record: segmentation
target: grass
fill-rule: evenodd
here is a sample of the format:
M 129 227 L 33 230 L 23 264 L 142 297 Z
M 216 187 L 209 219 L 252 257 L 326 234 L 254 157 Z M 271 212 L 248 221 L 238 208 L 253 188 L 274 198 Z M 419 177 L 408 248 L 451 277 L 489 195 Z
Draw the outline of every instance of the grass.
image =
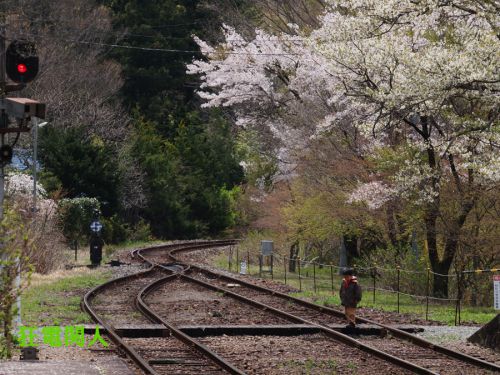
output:
M 78 261 L 74 262 L 74 250 L 69 250 L 65 253 L 66 261 L 74 265 L 82 266 L 68 270 L 60 270 L 47 275 L 33 274 L 29 288 L 22 294 L 21 301 L 22 324 L 26 326 L 69 325 L 91 323 L 90 317 L 80 309 L 81 298 L 86 291 L 111 279 L 112 275 L 109 269 L 103 268 L 90 269 L 84 266 L 90 264 L 89 253 L 89 247 L 78 249 Z M 162 242 L 157 241 L 150 242 L 140 241 L 142 242 L 130 242 L 118 245 L 109 245 L 104 247 L 103 256 L 103 263 L 108 262 L 117 250 L 125 250 L 154 245 Z
M 152 246 L 164 243 L 164 241 L 133 241 L 120 244 L 105 245 L 103 248 L 103 256 L 102 263 L 106 263 L 115 258 L 114 254 L 119 250 L 130 250 L 134 249 L 148 246 Z M 79 247 L 77 251 L 77 260 L 75 260 L 75 250 L 69 248 L 65 251 L 64 255 L 66 263 L 74 265 L 82 266 L 90 264 L 90 250 L 88 245 L 83 247 Z
M 33 275 L 30 287 L 22 294 L 21 301 L 22 323 L 26 326 L 69 325 L 90 323 L 91 321 L 87 314 L 81 311 L 80 304 L 82 295 L 91 288 L 103 283 L 111 278 L 111 274 L 109 270 L 101 269 L 95 269 L 79 268 L 79 269 L 68 271 L 58 271 L 48 275 Z
M 335 360 L 317 360 L 309 358 L 305 360 L 289 360 L 281 364 L 280 368 L 298 369 L 298 368 L 302 369 L 302 373 L 309 374 L 313 372 L 316 373 L 320 370 L 322 374 L 337 374 L 337 364 Z M 348 366 L 351 370 L 352 368 Z
M 376 291 L 375 304 L 373 301 L 373 295 L 371 291 L 365 291 L 364 297 L 359 306 L 359 307 L 370 308 L 378 310 L 397 312 L 397 294 Z M 495 318 L 496 314 L 493 308 L 462 306 L 461 315 L 461 320 L 462 324 L 471 323 L 484 324 Z M 431 303 L 429 305 L 428 319 L 441 322 L 451 325 L 455 324 L 455 304 L 447 304 L 443 305 Z M 331 295 L 331 292 L 323 291 L 319 291 L 315 293 L 312 291 L 305 291 L 291 294 L 297 297 L 309 299 L 318 304 L 340 309 L 340 300 L 338 294 Z M 419 301 L 404 295 L 400 295 L 399 312 L 405 314 L 410 314 L 415 315 L 422 319 L 426 318 L 426 304 L 425 300 Z
M 342 279 L 333 269 L 333 276 L 329 267 L 314 269 L 310 266 L 301 268 L 301 277 L 299 281 L 298 273 L 286 272 L 286 284 L 302 292 L 293 293 L 294 296 L 309 299 L 316 303 L 340 309 L 340 301 L 338 293 Z M 397 293 L 377 290 L 373 300 L 373 291 L 367 288 L 373 284 L 370 278 L 360 278 L 360 285 L 365 286 L 362 300 L 360 306 L 380 310 L 398 312 L 398 298 Z M 485 324 L 494 318 L 497 313 L 492 307 L 474 307 L 465 305 L 461 307 L 461 320 L 462 324 L 472 323 L 477 324 Z M 455 301 L 449 301 L 445 303 L 434 303 L 430 298 L 428 313 L 429 320 L 439 321 L 451 325 L 455 325 Z M 399 312 L 414 315 L 422 319 L 426 319 L 426 297 L 417 298 L 399 294 Z M 278 282 L 285 283 L 285 275 L 283 263 L 275 264 L 273 279 Z M 228 255 L 223 253 L 213 259 L 213 264 L 219 268 L 228 269 Z M 248 274 L 259 276 L 259 265 L 252 264 L 247 266 Z M 231 272 L 237 272 L 236 254 L 234 252 Z M 269 279 L 272 276 L 268 273 L 262 273 L 262 277 Z M 316 275 L 316 289 L 313 281 L 314 271 Z M 247 259 L 238 259 L 242 261 Z

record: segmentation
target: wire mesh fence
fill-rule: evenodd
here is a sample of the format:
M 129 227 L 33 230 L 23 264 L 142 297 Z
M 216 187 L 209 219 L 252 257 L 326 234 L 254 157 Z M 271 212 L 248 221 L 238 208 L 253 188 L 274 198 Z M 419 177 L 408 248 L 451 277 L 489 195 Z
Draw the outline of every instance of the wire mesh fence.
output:
M 471 293 L 467 287 L 475 283 L 480 275 L 484 279 L 480 284 L 484 286 L 492 285 L 484 281 L 492 273 L 499 273 L 500 269 L 479 270 L 458 272 L 454 274 L 444 275 L 432 272 L 430 268 L 423 271 L 373 265 L 369 267 L 353 267 L 364 292 L 361 304 L 364 307 L 377 308 L 395 311 L 399 313 L 410 313 L 419 315 L 427 320 L 431 320 L 441 315 L 454 316 L 455 325 L 461 325 L 461 313 L 464 300 L 470 301 Z M 312 293 L 331 296 L 330 300 L 335 304 L 340 304 L 338 293 L 342 280 L 342 268 L 335 265 L 303 260 L 298 257 L 293 259 L 279 255 L 263 256 L 240 251 L 237 247 L 231 247 L 226 255 L 227 263 L 227 269 L 232 272 L 272 279 L 295 288 L 300 292 Z M 483 288 L 482 293 L 489 294 L 492 298 L 475 295 L 476 301 L 491 306 L 493 305 L 493 297 L 488 288 Z M 446 297 L 435 297 L 433 293 L 435 282 L 446 286 L 448 292 Z

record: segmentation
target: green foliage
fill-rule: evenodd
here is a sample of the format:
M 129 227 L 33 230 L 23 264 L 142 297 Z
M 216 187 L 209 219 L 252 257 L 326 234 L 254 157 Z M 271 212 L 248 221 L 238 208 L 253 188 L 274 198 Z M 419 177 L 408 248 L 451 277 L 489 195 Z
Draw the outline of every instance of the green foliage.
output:
M 58 215 L 59 222 L 62 228 L 63 233 L 67 240 L 71 242 L 76 241 L 79 243 L 83 241 L 86 242 L 89 232 L 89 228 L 94 216 L 94 212 L 100 209 L 100 202 L 95 198 L 91 198 L 81 197 L 83 198 L 63 199 L 59 202 Z
M 300 197 L 300 201 L 295 201 L 294 203 L 284 207 L 283 212 L 288 225 L 292 240 L 303 241 L 325 241 L 332 237 L 332 235 L 340 235 L 342 232 L 342 222 L 337 218 L 332 216 L 331 212 L 328 207 L 324 203 L 327 199 L 326 194 L 321 193 L 316 195 L 307 197 Z
M 399 266 L 402 271 L 400 271 L 400 291 L 405 293 L 422 296 L 426 295 L 427 281 L 426 275 L 427 265 L 426 258 L 423 254 L 419 257 L 410 249 L 399 250 L 390 246 L 387 248 L 378 248 L 363 255 L 357 260 L 357 266 L 361 269 L 366 269 L 360 272 L 363 275 L 370 276 L 370 269 L 373 265 L 377 267 L 377 287 L 393 290 L 397 290 L 397 267 Z
M 153 124 L 142 119 L 137 120 L 132 154 L 146 173 L 147 196 L 149 204 L 145 211 L 145 216 L 151 224 L 151 228 L 154 234 L 161 237 L 193 237 L 220 232 L 236 222 L 235 211 L 235 199 L 238 191 L 233 188 L 243 179 L 243 173 L 235 155 L 233 142 L 231 138 L 229 125 L 216 112 L 204 122 L 196 112 L 192 112 L 180 123 L 172 140 L 165 139 Z
M 130 241 L 141 242 L 148 242 L 153 240 L 150 224 L 144 221 L 145 220 L 141 220 L 135 224 L 130 231 L 128 238 Z
M 0 358 L 10 358 L 12 354 L 12 347 L 14 339 L 12 335 L 14 310 L 14 305 L 18 295 L 22 293 L 23 290 L 29 282 L 32 270 L 32 267 L 27 256 L 29 250 L 32 245 L 29 240 L 28 229 L 20 215 L 14 209 L 5 209 L 4 216 L 0 224 L 0 242 L 2 245 L 0 248 L 0 322 L 3 322 L 0 326 Z M 19 289 L 15 284 L 15 279 L 19 272 L 23 275 L 22 283 Z
M 151 229 L 149 224 L 143 220 L 141 220 L 134 225 L 127 223 L 117 215 L 113 215 L 112 217 L 102 219 L 103 228 L 101 236 L 106 244 L 116 244 L 123 243 L 127 241 L 150 241 L 152 238 Z
M 272 155 L 263 149 L 263 141 L 259 139 L 259 135 L 253 130 L 242 130 L 238 135 L 236 146 L 238 155 L 240 159 L 245 161 L 245 173 L 247 182 L 255 186 L 262 187 L 269 190 L 272 186 L 273 178 L 278 171 L 278 163 L 275 155 Z
M 217 233 L 236 223 L 233 188 L 243 180 L 243 172 L 236 154 L 229 123 L 217 112 L 200 112 L 195 91 L 199 84 L 196 77 L 185 75 L 186 66 L 198 52 L 186 53 L 117 49 L 110 55 L 121 64 L 126 79 L 122 91 L 123 99 L 127 107 L 134 113 L 135 123 L 130 149 L 131 155 L 145 175 L 144 182 L 147 206 L 135 214 L 132 223 L 144 218 L 150 224 L 152 233 L 156 236 L 168 238 L 185 238 Z M 220 20 L 198 0 L 163 0 L 147 2 L 139 2 L 131 0 L 106 0 L 102 2 L 111 9 L 114 17 L 114 27 L 118 30 L 127 29 L 127 34 L 121 44 L 159 49 L 198 50 L 197 45 L 193 42 L 192 35 L 203 36 L 209 30 L 218 29 Z
M 58 177 L 53 173 L 49 171 L 45 170 L 42 170 L 39 177 L 39 181 L 41 184 L 45 189 L 48 195 L 56 194 L 58 192 L 63 189 L 63 187 L 62 183 Z
M 124 242 L 128 239 L 129 235 L 129 230 L 127 225 L 118 215 L 114 215 L 108 218 L 104 218 L 100 221 L 103 225 L 101 236 L 105 243 L 111 244 L 115 244 L 119 243 Z
M 67 129 L 59 129 L 52 127 L 47 127 L 41 130 L 41 152 L 43 165 L 46 172 L 45 176 L 50 182 L 52 190 L 57 186 L 59 181 L 70 198 L 82 196 L 96 197 L 103 205 L 104 214 L 110 214 L 118 210 L 118 196 L 119 178 L 116 158 L 110 147 L 106 145 L 98 138 L 88 139 L 83 127 Z
M 111 54 L 121 65 L 126 79 L 122 91 L 126 103 L 130 107 L 136 107 L 150 120 L 162 125 L 164 131 L 173 118 L 182 120 L 188 103 L 195 100 L 194 92 L 197 85 L 196 78 L 185 75 L 185 67 L 197 53 L 165 52 L 138 50 L 116 49 Z M 192 39 L 192 35 L 205 35 L 204 30 L 212 28 L 208 25 L 216 21 L 217 17 L 206 9 L 201 8 L 201 0 L 168 0 L 146 1 L 124 0 L 108 0 L 103 2 L 110 7 L 114 16 L 114 25 L 116 29 L 127 29 L 128 33 L 122 43 L 130 46 L 196 51 L 197 47 Z M 191 104 L 190 109 L 195 108 Z

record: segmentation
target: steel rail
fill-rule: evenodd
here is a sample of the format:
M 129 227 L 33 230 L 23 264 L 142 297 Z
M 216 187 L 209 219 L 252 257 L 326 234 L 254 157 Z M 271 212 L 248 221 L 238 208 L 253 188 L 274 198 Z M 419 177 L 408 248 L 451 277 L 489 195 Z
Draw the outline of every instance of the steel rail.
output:
M 376 325 L 391 333 L 395 337 L 404 340 L 421 347 L 429 349 L 459 360 L 490 370 L 500 372 L 500 366 L 493 363 L 482 360 L 444 347 L 430 342 L 424 339 L 398 329 L 363 317 L 356 317 L 357 320 L 364 323 Z M 191 269 L 197 270 L 200 272 L 207 273 L 220 278 L 247 286 L 255 290 L 278 296 L 284 299 L 290 300 L 304 306 L 326 314 L 338 317 L 344 317 L 344 312 L 328 307 L 322 306 L 276 291 L 235 278 L 208 270 L 201 267 L 191 265 Z
M 173 260 L 179 264 L 184 264 L 187 270 L 193 270 L 214 276 L 215 278 L 222 279 L 241 284 L 258 291 L 277 296 L 322 313 L 338 317 L 344 317 L 343 312 L 328 307 L 320 306 L 310 302 L 279 292 L 236 278 L 209 270 L 201 267 L 180 262 L 173 254 L 186 251 L 181 247 L 168 250 L 168 254 Z M 369 319 L 358 317 L 360 322 L 376 325 L 391 333 L 393 336 L 421 347 L 435 351 L 448 356 L 489 370 L 500 371 L 500 367 L 495 364 L 460 353 L 432 343 L 403 331 Z M 230 291 L 220 288 L 221 292 L 233 296 L 246 302 L 258 307 L 259 302 L 247 298 Z M 283 317 L 292 321 L 299 322 L 300 317 L 296 317 L 283 311 L 279 310 Z M 327 335 L 331 335 L 327 326 L 305 320 L 302 321 L 308 324 L 312 324 L 326 330 Z M 217 244 L 218 246 L 231 245 L 237 243 L 236 239 Z M 272 311 L 278 309 L 262 304 L 261 308 Z M 143 259 L 150 264 L 155 264 L 151 262 L 143 254 Z M 361 343 L 345 335 L 343 335 L 359 344 Z M 145 252 L 151 249 L 149 248 L 140 250 Z M 421 368 L 426 371 L 422 373 L 429 373 L 429 370 Z M 331 330 L 335 334 L 339 334 L 338 332 Z M 192 279 L 196 282 L 203 281 Z M 218 288 L 208 283 L 205 284 Z M 213 241 L 214 245 L 218 241 Z M 382 352 L 386 355 L 390 354 Z
M 144 275 L 154 272 L 154 266 L 152 266 L 147 270 L 130 275 L 117 278 L 95 287 L 85 294 L 83 298 L 82 305 L 83 310 L 89 314 L 95 322 L 99 324 L 104 328 L 105 328 L 108 335 L 118 348 L 124 351 L 146 374 L 157 375 L 157 373 L 130 345 L 126 344 L 122 338 L 117 334 L 115 330 L 102 319 L 98 315 L 91 306 L 91 300 L 101 291 L 108 288 L 117 283 L 129 279 L 139 278 Z
M 159 288 L 164 284 L 177 278 L 181 275 L 171 275 L 155 281 L 148 285 L 140 291 L 136 298 L 137 305 L 141 312 L 148 317 L 155 323 L 164 325 L 168 329 L 170 330 L 171 334 L 181 341 L 189 347 L 193 348 L 205 357 L 209 358 L 223 369 L 234 375 L 242 375 L 246 374 L 225 360 L 206 346 L 200 343 L 183 332 L 162 318 L 157 314 L 145 303 L 144 299 L 151 293 Z
M 184 251 L 190 251 L 205 248 L 209 245 L 215 247 L 233 245 L 238 242 L 235 240 L 208 240 L 206 241 L 199 241 L 191 242 L 189 247 L 174 248 L 169 251 L 167 255 L 171 257 L 175 260 L 171 253 L 175 252 Z M 156 246 L 140 249 L 133 250 L 131 253 L 132 257 L 137 257 L 146 263 L 151 265 L 155 265 L 159 266 L 163 268 L 161 264 L 150 261 L 142 252 L 150 252 L 165 249 L 165 244 Z M 186 270 L 189 269 L 190 265 L 185 264 Z M 179 244 L 172 244 L 172 247 L 178 247 Z
M 335 340 L 354 347 L 373 355 L 383 360 L 394 364 L 418 374 L 430 374 L 439 375 L 434 372 L 384 352 L 362 343 L 346 335 L 314 322 L 307 320 L 260 302 L 251 299 L 234 292 L 186 275 L 179 275 L 180 278 L 195 283 L 204 287 L 229 296 L 263 310 L 271 312 L 290 321 L 297 323 L 306 324 L 319 329 L 329 337 Z
M 364 323 L 376 325 L 391 333 L 393 336 L 421 347 L 429 349 L 445 355 L 477 366 L 488 370 L 500 372 L 500 366 L 493 363 L 482 360 L 432 343 L 424 339 L 390 326 L 359 316 L 358 320 Z M 327 307 L 322 306 L 276 291 L 257 285 L 248 282 L 243 280 L 219 273 L 194 265 L 190 265 L 190 270 L 197 270 L 204 273 L 233 282 L 241 284 L 253 289 L 283 298 L 317 311 L 338 317 L 345 317 L 342 311 Z M 182 263 L 172 254 L 182 252 L 182 249 L 173 249 L 169 253 L 174 261 Z
M 91 301 L 102 291 L 112 287 L 116 284 L 123 281 L 137 279 L 154 272 L 157 267 L 156 265 L 145 260 L 151 266 L 146 270 L 129 275 L 119 277 L 104 283 L 93 288 L 83 296 L 81 304 L 82 310 L 88 313 L 94 321 L 102 326 L 106 331 L 111 340 L 113 341 L 117 348 L 126 353 L 146 374 L 157 375 L 157 373 L 137 352 L 133 347 L 129 345 L 117 334 L 112 325 L 106 323 L 91 306 Z M 172 248 L 183 247 L 187 250 L 191 248 L 199 249 L 205 246 L 210 245 L 215 241 L 198 241 L 194 243 L 189 242 L 159 245 L 147 249 L 163 249 L 167 250 Z M 165 272 L 165 267 L 160 267 Z M 138 249 L 136 252 L 142 250 Z

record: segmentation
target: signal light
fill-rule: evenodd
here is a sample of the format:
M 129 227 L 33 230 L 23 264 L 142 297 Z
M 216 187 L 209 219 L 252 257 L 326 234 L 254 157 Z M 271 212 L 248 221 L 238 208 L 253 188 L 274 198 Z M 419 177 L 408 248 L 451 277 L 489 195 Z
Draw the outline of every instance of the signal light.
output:
M 22 74 L 26 73 L 27 72 L 27 68 L 25 64 L 18 64 L 17 67 L 17 71 Z
M 6 73 L 11 80 L 17 83 L 27 83 L 33 80 L 37 75 L 39 67 L 39 61 L 34 43 L 24 40 L 15 40 L 8 46 L 6 53 Z

